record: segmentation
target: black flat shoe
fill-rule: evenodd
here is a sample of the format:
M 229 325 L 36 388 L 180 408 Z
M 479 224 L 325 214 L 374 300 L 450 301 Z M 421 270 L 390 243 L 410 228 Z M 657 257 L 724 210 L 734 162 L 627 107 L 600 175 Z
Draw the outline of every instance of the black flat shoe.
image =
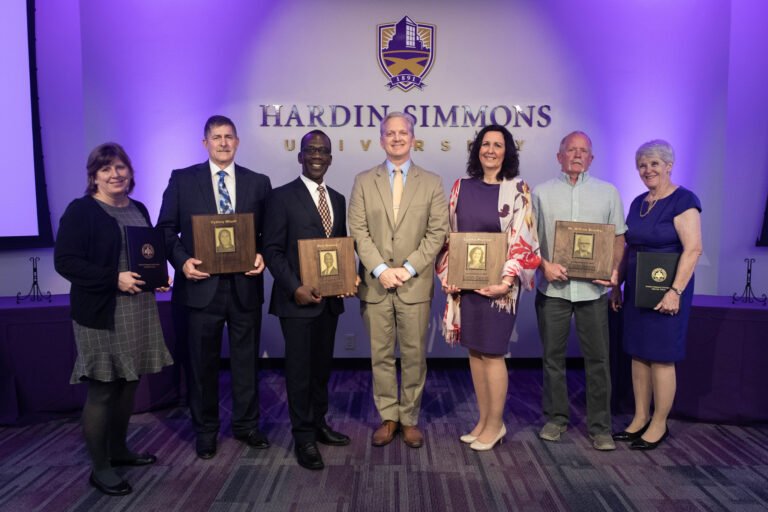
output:
M 110 460 L 111 467 L 130 466 L 142 466 L 154 464 L 157 460 L 157 458 L 154 454 L 150 454 L 139 454 L 136 458 L 128 459 L 124 459 L 114 458 Z
M 635 432 L 629 432 L 625 430 L 617 433 L 612 434 L 613 441 L 626 442 L 631 442 L 636 440 L 640 438 L 646 432 L 650 425 L 651 421 L 649 420 L 641 429 Z
M 348 435 L 335 431 L 327 425 L 316 427 L 316 441 L 322 444 L 337 446 L 344 446 L 350 444 L 351 441 Z
M 633 441 L 630 445 L 630 449 L 635 450 L 652 450 L 658 447 L 669 435 L 669 430 L 667 426 L 663 435 L 658 441 L 654 442 L 650 442 L 643 439 L 639 438 Z
M 113 486 L 108 486 L 97 480 L 92 472 L 90 475 L 89 480 L 90 485 L 107 495 L 114 496 L 123 496 L 132 493 L 132 487 L 127 482 L 123 480 L 119 483 Z
M 254 448 L 259 449 L 264 449 L 269 448 L 270 444 L 267 438 L 258 428 L 255 428 L 243 434 L 235 434 L 235 438 L 241 441 Z
M 296 444 L 295 449 L 298 464 L 306 469 L 315 470 L 319 470 L 324 468 L 324 463 L 315 443 L 311 442 Z

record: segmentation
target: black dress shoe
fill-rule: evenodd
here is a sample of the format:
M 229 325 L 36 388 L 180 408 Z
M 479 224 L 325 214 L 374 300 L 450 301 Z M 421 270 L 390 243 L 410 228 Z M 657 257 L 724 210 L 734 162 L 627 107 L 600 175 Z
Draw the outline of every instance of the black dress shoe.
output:
M 304 443 L 297 443 L 295 447 L 295 452 L 299 465 L 307 469 L 314 470 L 319 470 L 324 468 L 324 463 L 315 443 L 313 442 L 308 442 Z
M 626 442 L 630 442 L 640 438 L 646 431 L 649 427 L 651 422 L 650 419 L 641 429 L 635 432 L 629 432 L 625 430 L 617 433 L 612 434 L 613 441 Z
M 264 449 L 269 448 L 270 444 L 267 438 L 258 428 L 255 428 L 243 434 L 235 434 L 235 438 L 245 443 L 254 448 L 259 449 Z
M 643 439 L 639 438 L 633 441 L 630 445 L 630 449 L 635 450 L 652 450 L 659 446 L 669 435 L 669 430 L 667 426 L 663 435 L 658 441 L 654 442 L 650 442 Z
M 350 437 L 342 433 L 335 431 L 327 425 L 316 427 L 316 441 L 322 444 L 337 446 L 344 446 L 350 444 Z
M 213 458 L 216 453 L 217 448 L 216 437 L 211 438 L 198 436 L 196 442 L 196 452 L 198 457 L 202 459 L 209 459 Z
M 124 459 L 114 458 L 110 460 L 111 467 L 128 466 L 142 466 L 154 464 L 157 460 L 157 457 L 155 455 L 146 453 L 148 454 L 139 454 L 136 458 L 128 459 Z
M 92 471 L 89 478 L 89 483 L 104 494 L 112 496 L 123 496 L 132 492 L 132 487 L 127 482 L 123 480 L 119 483 L 113 486 L 108 486 L 97 480 Z

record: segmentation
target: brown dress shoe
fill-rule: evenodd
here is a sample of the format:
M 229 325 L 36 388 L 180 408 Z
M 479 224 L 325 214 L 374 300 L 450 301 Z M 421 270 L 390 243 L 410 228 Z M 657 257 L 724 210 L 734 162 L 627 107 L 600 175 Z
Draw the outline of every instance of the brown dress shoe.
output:
M 412 448 L 420 448 L 423 444 L 423 435 L 417 426 L 402 426 L 403 438 L 406 445 Z
M 379 447 L 387 445 L 393 440 L 398 428 L 398 423 L 391 420 L 385 420 L 377 430 L 373 433 L 372 440 L 372 445 Z

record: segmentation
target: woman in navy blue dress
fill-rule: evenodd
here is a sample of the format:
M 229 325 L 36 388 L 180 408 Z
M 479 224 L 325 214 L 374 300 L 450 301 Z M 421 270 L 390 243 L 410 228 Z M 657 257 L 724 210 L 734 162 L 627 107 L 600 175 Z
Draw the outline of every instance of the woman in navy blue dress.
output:
M 636 154 L 636 164 L 641 179 L 650 191 L 635 198 L 628 213 L 626 239 L 628 247 L 620 273 L 620 281 L 626 279 L 624 291 L 624 322 L 623 339 L 624 349 L 632 358 L 632 377 L 635 402 L 635 413 L 632 421 L 624 431 L 614 434 L 614 440 L 631 442 L 630 448 L 644 450 L 655 448 L 670 434 L 666 423 L 674 398 L 676 389 L 675 363 L 685 357 L 685 341 L 694 288 L 694 269 L 702 250 L 700 214 L 701 203 L 694 193 L 672 182 L 671 177 L 675 154 L 670 144 L 662 140 L 655 140 L 641 145 Z M 635 307 L 634 305 L 637 252 L 681 253 L 672 285 L 653 309 Z M 621 306 L 621 292 L 617 286 L 612 293 L 612 305 L 615 311 Z M 650 411 L 652 401 L 654 406 L 652 417 Z

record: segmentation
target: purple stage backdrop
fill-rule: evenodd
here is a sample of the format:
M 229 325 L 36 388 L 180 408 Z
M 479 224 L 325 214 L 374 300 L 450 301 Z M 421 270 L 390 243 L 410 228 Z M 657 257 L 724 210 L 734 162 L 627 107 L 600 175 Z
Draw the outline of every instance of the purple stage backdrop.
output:
M 327 179 L 331 186 L 348 195 L 356 173 L 384 160 L 378 141 L 377 114 L 406 108 L 417 117 L 415 162 L 442 175 L 446 190 L 464 171 L 467 144 L 484 120 L 506 123 L 521 144 L 522 176 L 533 186 L 559 174 L 555 155 L 561 136 L 577 128 L 587 131 L 594 142 L 593 174 L 617 184 L 626 207 L 644 188 L 634 168 L 634 150 L 652 138 L 669 139 L 678 154 L 672 179 L 698 193 L 703 205 L 704 254 L 697 269 L 697 293 L 729 295 L 744 288 L 744 257 L 756 257 L 752 283 L 759 292 L 768 290 L 768 250 L 755 248 L 768 187 L 768 61 L 764 57 L 768 36 L 760 23 L 768 18 L 768 2 L 713 0 L 587 0 L 576 3 L 558 0 L 447 2 L 262 1 L 238 0 L 222 3 L 199 0 L 103 2 L 95 0 L 37 1 L 38 66 L 43 147 L 54 230 L 67 203 L 84 192 L 84 161 L 90 148 L 108 139 L 122 143 L 133 159 L 137 184 L 134 194 L 156 216 L 171 169 L 203 161 L 202 126 L 209 114 L 222 113 L 236 120 L 241 141 L 237 162 L 269 175 L 276 187 L 298 175 L 297 146 L 301 135 L 316 126 L 326 131 L 334 143 L 334 161 Z M 42 287 L 63 294 L 69 286 L 52 271 L 51 250 L 0 253 L 0 296 L 29 289 L 28 255 L 39 255 Z M 356 302 L 350 300 L 338 331 L 337 356 L 365 357 L 370 353 Z M 531 295 L 524 296 L 511 356 L 540 356 Z M 431 356 L 464 356 L 464 351 L 447 349 L 435 324 L 442 311 L 442 295 L 436 293 L 429 347 Z M 264 323 L 263 353 L 281 357 L 283 349 L 277 321 L 269 319 Z M 400 61 L 392 60 L 401 29 L 419 43 L 418 53 Z M 412 72 L 403 88 L 390 78 L 405 67 Z

